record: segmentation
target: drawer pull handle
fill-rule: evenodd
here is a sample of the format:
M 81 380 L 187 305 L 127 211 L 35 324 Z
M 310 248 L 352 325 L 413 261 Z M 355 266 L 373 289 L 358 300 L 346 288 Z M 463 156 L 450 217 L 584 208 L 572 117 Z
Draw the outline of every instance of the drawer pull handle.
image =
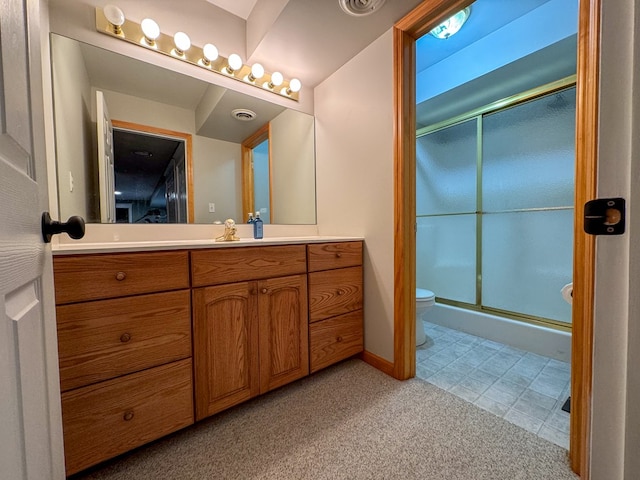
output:
M 339 343 L 343 341 L 343 337 L 339 336 L 337 338 L 336 336 L 336 341 Z
M 126 279 L 126 275 L 127 276 L 125 272 L 119 271 L 116 275 L 115 277 L 117 281 L 122 281 Z
M 345 291 L 341 289 L 337 290 L 337 295 L 339 295 L 340 296 L 345 294 Z
M 130 341 L 131 339 L 131 335 L 128 333 L 123 333 L 120 338 L 120 340 L 122 343 L 126 343 Z
M 130 410 L 124 413 L 123 418 L 125 421 L 129 421 L 133 419 L 134 415 L 134 412 Z
M 268 289 L 266 288 L 264 288 L 261 290 L 263 294 L 264 294 L 268 293 Z
M 342 257 L 342 253 L 338 252 L 336 254 L 336 258 L 340 258 Z

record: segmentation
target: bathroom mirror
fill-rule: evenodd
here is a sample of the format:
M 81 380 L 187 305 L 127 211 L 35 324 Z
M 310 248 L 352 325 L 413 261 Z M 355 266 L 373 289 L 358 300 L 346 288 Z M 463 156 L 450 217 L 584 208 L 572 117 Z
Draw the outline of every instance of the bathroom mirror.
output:
M 51 42 L 59 212 L 62 219 L 81 214 L 88 223 L 212 223 L 232 218 L 239 222 L 247 221 L 243 197 L 252 177 L 252 161 L 243 160 L 242 144 L 261 129 L 269 132 L 268 178 L 269 205 L 253 205 L 257 209 L 268 209 L 272 224 L 314 224 L 316 220 L 315 185 L 315 147 L 314 120 L 312 116 L 150 64 L 52 33 Z

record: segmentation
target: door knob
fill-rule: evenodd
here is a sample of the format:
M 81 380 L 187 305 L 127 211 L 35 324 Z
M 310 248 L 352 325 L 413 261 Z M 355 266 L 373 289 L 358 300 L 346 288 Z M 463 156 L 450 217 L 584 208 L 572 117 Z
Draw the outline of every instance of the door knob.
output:
M 66 232 L 72 239 L 79 239 L 83 237 L 85 233 L 85 223 L 83 218 L 78 216 L 73 216 L 68 219 L 66 223 L 62 223 L 58 221 L 53 221 L 50 216 L 49 212 L 43 212 L 41 221 L 42 229 L 42 235 L 45 243 L 50 243 L 52 235 Z

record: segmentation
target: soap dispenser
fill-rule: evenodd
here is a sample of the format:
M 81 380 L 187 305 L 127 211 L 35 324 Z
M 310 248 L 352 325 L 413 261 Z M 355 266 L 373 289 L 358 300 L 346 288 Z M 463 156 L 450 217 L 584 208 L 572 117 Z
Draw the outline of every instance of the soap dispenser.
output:
M 254 239 L 262 239 L 263 237 L 263 222 L 261 218 L 260 217 L 260 213 L 258 210 L 255 214 L 255 219 L 254 217 L 253 225 Z

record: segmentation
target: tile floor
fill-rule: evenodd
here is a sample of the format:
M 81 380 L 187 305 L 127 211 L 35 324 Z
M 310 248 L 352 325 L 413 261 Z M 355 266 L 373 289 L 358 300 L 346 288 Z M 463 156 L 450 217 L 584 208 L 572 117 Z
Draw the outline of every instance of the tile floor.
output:
M 570 367 L 568 363 L 535 354 L 431 323 L 424 322 L 427 342 L 416 349 L 417 376 L 472 403 L 567 449 L 569 441 L 569 413 L 560 410 L 570 393 Z

